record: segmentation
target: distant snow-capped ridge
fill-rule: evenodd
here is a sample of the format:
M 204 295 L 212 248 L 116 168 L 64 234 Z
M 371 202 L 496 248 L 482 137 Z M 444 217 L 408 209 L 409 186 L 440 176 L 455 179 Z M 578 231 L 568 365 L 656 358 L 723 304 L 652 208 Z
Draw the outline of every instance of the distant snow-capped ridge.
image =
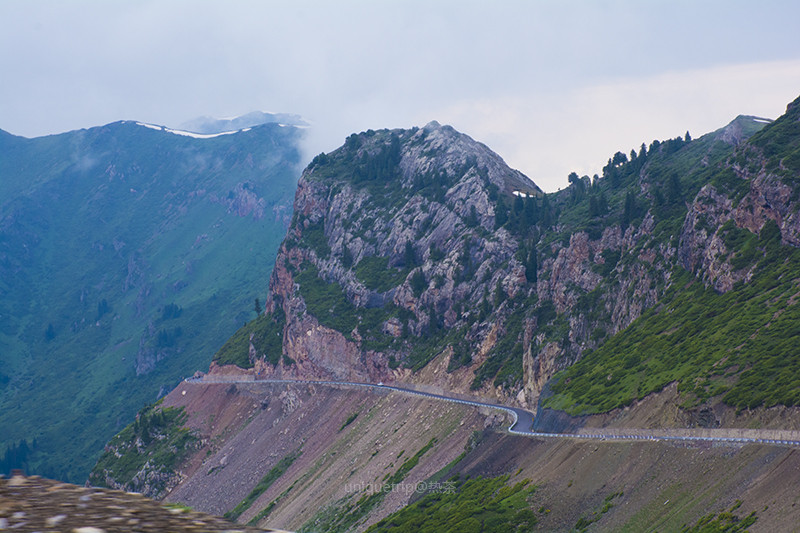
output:
M 169 128 L 162 126 L 140 122 L 136 122 L 137 125 L 156 130 L 172 133 L 178 135 L 202 139 L 211 138 L 236 133 L 240 131 L 247 131 L 252 128 L 246 128 L 239 130 L 205 134 L 182 130 Z
M 300 115 L 281 113 L 266 113 L 258 111 L 254 111 L 241 116 L 232 118 L 216 118 L 204 116 L 190 120 L 178 126 L 174 130 L 203 135 L 212 135 L 229 133 L 264 124 L 273 123 L 289 126 L 307 127 L 309 125 Z

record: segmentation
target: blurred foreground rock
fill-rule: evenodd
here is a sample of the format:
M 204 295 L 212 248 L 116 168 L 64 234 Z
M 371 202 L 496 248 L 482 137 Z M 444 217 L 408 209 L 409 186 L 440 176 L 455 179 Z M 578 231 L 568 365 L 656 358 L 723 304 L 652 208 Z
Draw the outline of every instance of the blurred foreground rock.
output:
M 240 526 L 214 516 L 179 507 L 166 507 L 139 494 L 91 487 L 83 487 L 33 476 L 29 477 L 16 473 L 10 479 L 0 478 L 0 530 L 27 531 L 51 531 L 80 533 L 168 531 L 173 532 L 261 532 L 269 530 Z

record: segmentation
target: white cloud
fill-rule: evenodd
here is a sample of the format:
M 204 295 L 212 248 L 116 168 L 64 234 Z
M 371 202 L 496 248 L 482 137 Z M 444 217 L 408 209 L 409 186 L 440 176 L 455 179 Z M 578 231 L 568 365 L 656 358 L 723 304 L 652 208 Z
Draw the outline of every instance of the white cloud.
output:
M 595 173 L 612 152 L 689 131 L 694 135 L 716 128 L 741 113 L 777 116 L 797 91 L 800 54 L 796 32 L 800 3 L 786 0 L 649 0 L 565 0 L 558 2 L 539 0 L 336 1 L 165 0 L 3 0 L 0 4 L 0 127 L 17 134 L 35 136 L 126 119 L 173 126 L 198 116 L 237 116 L 254 110 L 303 114 L 311 123 L 309 154 L 334 149 L 350 132 L 387 127 L 408 127 L 434 120 L 451 124 L 490 146 L 549 191 L 566 184 L 567 172 Z
M 628 152 L 644 143 L 676 137 L 688 131 L 696 137 L 722 127 L 741 113 L 777 119 L 784 111 L 786 105 L 800 94 L 800 60 L 737 65 L 667 73 L 638 79 L 630 78 L 581 87 L 540 97 L 521 95 L 455 102 L 439 111 L 439 121 L 450 123 L 486 143 L 501 154 L 510 165 L 523 171 L 545 190 L 552 191 L 567 185 L 566 175 L 571 171 L 591 175 L 598 172 L 615 151 Z

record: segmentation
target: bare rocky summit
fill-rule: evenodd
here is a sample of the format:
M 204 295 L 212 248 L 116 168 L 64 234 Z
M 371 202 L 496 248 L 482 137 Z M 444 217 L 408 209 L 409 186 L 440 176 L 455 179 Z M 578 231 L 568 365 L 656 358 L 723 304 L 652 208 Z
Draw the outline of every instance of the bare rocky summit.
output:
M 408 346 L 442 328 L 470 330 L 467 334 L 472 344 L 478 344 L 491 328 L 475 324 L 475 310 L 487 293 L 499 284 L 512 296 L 524 282 L 524 267 L 516 256 L 518 241 L 504 228 L 495 229 L 495 208 L 498 195 L 542 196 L 541 190 L 523 174 L 508 167 L 499 156 L 481 144 L 447 126 L 432 122 L 423 128 L 370 132 L 351 136 L 340 150 L 317 157 L 301 177 L 295 199 L 294 217 L 271 278 L 267 310 L 285 315 L 284 346 L 287 358 L 271 365 L 256 348 L 252 356 L 258 372 L 264 375 L 380 380 L 402 379 L 406 372 L 394 363 L 405 359 Z M 340 290 L 356 314 L 381 314 L 371 332 L 363 325 L 349 330 L 317 311 L 306 299 L 317 296 L 306 291 L 311 273 Z M 416 364 L 406 360 L 407 368 Z

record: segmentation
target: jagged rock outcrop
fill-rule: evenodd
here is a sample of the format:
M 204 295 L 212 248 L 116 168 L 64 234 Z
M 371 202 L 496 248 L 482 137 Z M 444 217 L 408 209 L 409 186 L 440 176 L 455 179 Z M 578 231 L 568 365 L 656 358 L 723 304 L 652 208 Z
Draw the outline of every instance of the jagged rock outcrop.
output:
M 499 284 L 513 298 L 526 271 L 516 256 L 518 241 L 504 228 L 495 229 L 495 196 L 516 191 L 538 196 L 542 192 L 522 174 L 507 167 L 496 154 L 468 137 L 435 122 L 421 129 L 384 131 L 351 136 L 343 148 L 314 160 L 299 182 L 294 205 L 295 214 L 270 281 L 270 297 L 265 308 L 269 314 L 279 307 L 288 319 L 284 331 L 284 352 L 293 364 L 258 365 L 259 373 L 270 374 L 380 380 L 390 378 L 389 357 L 404 358 L 398 342 L 388 349 L 369 350 L 368 333 L 360 325 L 352 330 L 330 327 L 330 320 L 310 313 L 299 276 L 308 276 L 309 269 L 346 298 L 351 314 L 386 308 L 376 331 L 399 342 L 403 336 L 417 338 L 429 334 L 432 328 L 466 327 L 465 315 Z M 392 279 L 386 282 L 375 279 L 388 272 Z
M 758 235 L 769 221 L 773 221 L 780 231 L 781 243 L 800 247 L 800 215 L 798 211 L 798 192 L 791 179 L 787 179 L 786 171 L 782 163 L 770 170 L 768 157 L 763 149 L 757 144 L 739 147 L 727 170 L 728 179 L 721 190 L 719 184 L 708 184 L 703 187 L 691 203 L 680 235 L 679 258 L 681 266 L 700 275 L 705 283 L 712 285 L 719 292 L 728 292 L 736 282 L 749 279 L 750 273 L 747 269 L 738 268 L 731 262 L 732 256 L 725 243 L 725 224 Z M 724 130 L 742 131 L 740 117 Z M 782 122 L 791 121 L 793 117 L 788 114 L 781 118 Z M 740 143 L 723 135 L 722 139 L 738 145 Z M 785 175 L 779 177 L 776 171 Z
M 552 257 L 544 261 L 539 273 L 538 294 L 540 300 L 551 300 L 558 312 L 569 314 L 569 327 L 563 340 L 557 343 L 541 334 L 532 333 L 533 344 L 523 352 L 524 395 L 527 399 L 536 398 L 554 373 L 577 361 L 585 350 L 597 347 L 602 340 L 623 330 L 648 309 L 654 307 L 671 284 L 676 266 L 691 271 L 720 293 L 729 290 L 739 281 L 750 279 L 752 265 L 736 268 L 732 259 L 737 253 L 725 246 L 729 225 L 758 234 L 771 219 L 778 225 L 783 244 L 795 244 L 798 233 L 796 223 L 797 209 L 792 200 L 797 196 L 790 181 L 766 170 L 767 162 L 761 151 L 745 142 L 769 120 L 740 116 L 729 125 L 698 140 L 698 144 L 707 151 L 705 155 L 684 156 L 682 165 L 694 158 L 698 174 L 703 176 L 701 168 L 711 167 L 715 171 L 706 175 L 717 176 L 712 183 L 703 184 L 690 202 L 679 233 L 671 240 L 658 233 L 659 204 L 664 204 L 664 189 L 678 200 L 682 192 L 676 188 L 680 179 L 670 175 L 659 155 L 674 151 L 683 141 L 652 145 L 649 159 L 633 170 L 632 178 L 651 207 L 641 216 L 641 222 L 623 231 L 620 225 L 606 226 L 601 237 L 591 240 L 585 232 L 572 233 L 567 246 L 551 243 Z M 720 153 L 732 154 L 728 160 Z M 658 181 L 665 176 L 667 185 Z M 731 146 L 727 151 L 720 143 Z M 711 156 L 716 149 L 716 162 Z M 655 170 L 649 163 L 654 160 Z

